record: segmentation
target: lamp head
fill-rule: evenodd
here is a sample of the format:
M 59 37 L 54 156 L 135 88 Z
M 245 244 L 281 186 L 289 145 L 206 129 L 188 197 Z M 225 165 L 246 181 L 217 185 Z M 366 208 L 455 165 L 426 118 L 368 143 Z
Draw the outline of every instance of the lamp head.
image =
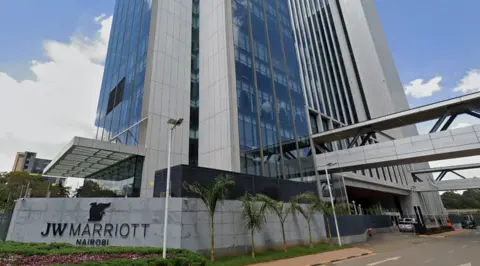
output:
M 183 121 L 183 118 L 175 119 L 171 118 L 166 122 L 169 124 L 176 126 L 180 125 Z

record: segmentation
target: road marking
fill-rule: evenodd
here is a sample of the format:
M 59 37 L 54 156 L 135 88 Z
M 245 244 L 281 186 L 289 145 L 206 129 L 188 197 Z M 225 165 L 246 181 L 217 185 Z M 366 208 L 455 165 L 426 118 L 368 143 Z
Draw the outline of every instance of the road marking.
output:
M 448 254 L 454 253 L 454 250 L 450 250 L 449 252 L 448 250 Z
M 460 265 L 458 266 L 472 266 L 471 262 L 468 263 Z
M 381 264 L 387 262 L 391 261 L 395 261 L 401 258 L 399 255 L 398 257 L 394 257 L 390 258 L 380 261 L 374 262 L 366 265 L 369 266 L 373 266 Z
M 468 247 L 468 245 L 463 245 L 461 248 L 463 249 Z
M 423 262 L 424 264 L 429 263 L 434 260 L 431 258 L 430 258 L 428 259 Z

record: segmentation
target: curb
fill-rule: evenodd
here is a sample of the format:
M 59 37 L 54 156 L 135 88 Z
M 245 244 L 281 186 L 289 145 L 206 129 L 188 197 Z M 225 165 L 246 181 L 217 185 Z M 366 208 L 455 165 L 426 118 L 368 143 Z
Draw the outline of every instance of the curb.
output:
M 446 238 L 451 236 L 455 236 L 463 233 L 466 232 L 462 230 L 460 231 L 451 231 L 456 233 L 452 233 L 448 235 L 418 235 L 418 237 L 429 238 Z
M 428 235 L 418 235 L 418 237 L 429 238 L 446 238 L 446 236 L 442 236 Z
M 319 263 L 307 265 L 308 266 L 319 266 L 326 265 L 337 262 L 351 259 L 355 258 L 370 255 L 374 253 L 371 251 L 363 253 L 356 255 L 350 256 L 338 259 L 331 260 L 327 261 L 323 261 Z

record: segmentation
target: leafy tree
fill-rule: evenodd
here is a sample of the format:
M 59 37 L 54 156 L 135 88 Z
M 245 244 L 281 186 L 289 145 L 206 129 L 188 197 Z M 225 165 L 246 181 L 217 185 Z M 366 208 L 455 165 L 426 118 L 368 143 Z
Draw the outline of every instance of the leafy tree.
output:
M 335 205 L 335 210 L 337 215 L 348 215 L 350 214 L 350 210 L 348 204 L 344 203 L 338 203 L 336 204 Z
M 210 217 L 210 225 L 211 235 L 210 233 L 211 241 L 211 261 L 213 264 L 215 260 L 214 239 L 214 218 L 215 212 L 217 205 L 223 201 L 227 197 L 228 193 L 228 187 L 235 184 L 234 180 L 230 177 L 225 175 L 220 175 L 210 184 L 204 185 L 197 183 L 190 184 L 184 181 L 184 185 L 185 189 L 198 195 L 199 195 L 202 201 L 205 205 L 209 213 Z
M 52 184 L 50 188 L 51 193 L 50 196 L 51 197 L 56 197 L 65 198 L 69 197 L 70 193 L 70 187 L 65 187 L 62 182 L 58 184 Z
M 442 200 L 446 209 L 480 209 L 480 189 L 472 189 L 463 192 L 463 194 L 452 192 L 446 192 L 441 195 Z
M 280 222 L 282 233 L 284 250 L 285 254 L 287 251 L 286 242 L 285 231 L 285 227 L 284 229 L 286 219 L 291 211 L 292 211 L 292 205 L 285 204 L 283 201 L 277 201 L 267 196 L 262 194 L 258 194 L 257 196 L 256 194 L 256 199 L 264 203 L 268 211 L 274 213 L 278 218 Z
M 6 179 L 6 177 L 8 173 L 9 172 L 0 172 L 0 180 L 1 180 L 3 181 L 0 181 L 2 184 L 4 181 L 1 179 Z
M 74 192 L 74 197 L 118 197 L 117 193 L 115 191 L 107 189 L 102 188 L 98 183 L 92 180 L 85 180 L 83 185 L 76 189 L 75 194 Z
M 305 219 L 307 223 L 309 236 L 309 243 L 311 248 L 313 248 L 313 244 L 311 230 L 311 220 L 314 214 L 318 212 L 322 211 L 322 207 L 323 203 L 315 194 L 308 192 L 310 193 L 304 193 L 293 197 L 291 201 L 292 211 L 294 213 L 298 211 Z M 306 204 L 304 206 L 300 205 L 302 203 Z
M 329 205 L 324 202 L 321 202 L 321 205 L 319 206 L 325 218 L 325 219 L 327 226 L 327 230 L 330 244 L 333 244 L 332 237 L 330 222 L 330 218 L 333 214 L 332 209 Z
M 252 253 L 252 257 L 255 258 L 255 247 L 254 234 L 255 230 L 260 230 L 266 221 L 265 214 L 265 210 L 267 207 L 265 203 L 261 203 L 256 200 L 257 198 L 247 193 L 245 196 L 240 199 L 242 202 L 242 214 L 244 222 L 246 227 L 250 232 L 251 237 Z
M 14 206 L 14 202 L 10 196 L 10 192 L 8 188 L 6 183 L 1 183 L 0 186 L 0 210 L 7 211 L 12 210 Z
M 56 197 L 62 197 L 68 195 L 69 187 L 55 187 L 45 180 L 42 175 L 32 174 L 21 171 L 13 171 L 15 172 L 2 173 L 0 180 L 0 209 L 7 210 L 13 209 L 15 200 L 19 198 L 27 196 L 32 197 L 47 197 L 49 191 L 51 192 L 51 196 Z

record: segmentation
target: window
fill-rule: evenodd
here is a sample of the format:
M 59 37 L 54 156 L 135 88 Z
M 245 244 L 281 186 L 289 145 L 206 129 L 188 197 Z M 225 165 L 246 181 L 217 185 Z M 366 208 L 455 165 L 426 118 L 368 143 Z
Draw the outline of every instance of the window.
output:
M 323 131 L 327 131 L 330 130 L 329 124 L 328 120 L 322 117 L 322 119 Z
M 117 85 L 109 94 L 108 102 L 107 107 L 106 114 L 109 114 L 123 99 L 124 90 L 125 84 L 125 78 L 123 78 Z
M 312 113 L 308 114 L 310 115 L 310 119 L 311 123 L 312 131 L 313 134 L 319 133 L 319 128 L 316 115 Z

